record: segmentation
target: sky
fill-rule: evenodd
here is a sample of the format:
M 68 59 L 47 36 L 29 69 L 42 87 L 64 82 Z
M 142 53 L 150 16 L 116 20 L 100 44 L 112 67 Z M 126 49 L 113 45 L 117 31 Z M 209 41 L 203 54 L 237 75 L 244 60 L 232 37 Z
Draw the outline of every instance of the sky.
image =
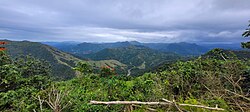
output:
M 235 43 L 247 40 L 241 36 L 241 35 L 247 27 L 250 16 L 249 0 L 0 0 L 0 39 L 39 41 L 66 41 L 89 42 L 105 42 L 128 41 L 136 41 L 150 43 L 168 43 L 179 42 L 202 43 Z

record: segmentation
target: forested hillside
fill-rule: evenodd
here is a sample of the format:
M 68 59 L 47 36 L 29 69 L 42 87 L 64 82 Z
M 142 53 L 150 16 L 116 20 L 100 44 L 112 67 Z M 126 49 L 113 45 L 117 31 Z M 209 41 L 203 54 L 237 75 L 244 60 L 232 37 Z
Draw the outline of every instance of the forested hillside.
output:
M 80 59 L 70 54 L 63 52 L 62 51 L 47 45 L 42 44 L 37 42 L 21 41 L 12 41 L 4 40 L 9 43 L 8 44 L 4 46 L 7 48 L 7 51 L 10 56 L 13 60 L 20 58 L 27 57 L 27 55 L 31 57 L 45 61 L 49 63 L 49 66 L 51 66 L 52 74 L 55 78 L 60 79 L 70 79 L 76 76 L 75 72 L 72 68 L 80 61 L 84 61 L 88 63 L 93 67 L 95 73 L 98 73 L 100 68 L 104 66 L 108 66 L 112 67 L 117 68 L 118 73 L 122 74 L 126 74 L 127 72 L 127 66 L 122 63 L 115 60 L 109 60 L 93 61 L 84 59 L 84 60 L 82 58 Z
M 157 66 L 162 63 L 169 62 L 173 62 L 177 60 L 182 58 L 182 57 L 174 53 L 163 53 L 159 51 L 154 50 L 143 46 L 137 45 L 131 45 L 133 46 L 114 48 L 108 48 L 92 54 L 84 55 L 85 58 L 89 58 L 93 60 L 105 60 L 114 59 L 119 61 L 127 65 L 131 73 L 131 75 L 139 75 L 140 71 L 144 71 Z
M 53 75 L 57 77 L 57 78 L 66 79 L 71 78 L 75 76 L 75 72 L 72 69 L 73 66 L 75 66 L 75 62 L 80 61 L 80 59 L 74 57 L 67 53 L 65 53 L 61 51 L 47 45 L 42 44 L 37 42 L 21 41 L 7 41 L 9 44 L 6 45 L 7 51 L 8 53 L 11 57 L 13 59 L 24 56 L 29 55 L 41 60 L 48 61 L 51 66 Z

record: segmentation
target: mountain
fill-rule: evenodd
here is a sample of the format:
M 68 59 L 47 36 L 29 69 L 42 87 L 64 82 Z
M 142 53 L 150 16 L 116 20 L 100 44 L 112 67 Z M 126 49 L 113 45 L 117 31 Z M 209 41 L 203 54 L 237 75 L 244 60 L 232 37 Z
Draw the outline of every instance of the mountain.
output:
M 208 49 L 199 45 L 192 43 L 188 43 L 183 42 L 179 43 L 148 43 L 142 44 L 150 48 L 165 52 L 172 52 L 185 56 L 197 56 L 205 53 L 209 50 Z
M 225 49 L 232 50 L 243 50 L 242 46 L 241 48 L 241 43 L 215 43 L 211 44 L 203 43 L 204 44 L 200 44 L 198 45 L 203 46 L 209 49 L 210 50 L 217 48 Z
M 74 77 L 75 72 L 71 69 L 75 64 L 76 61 L 80 61 L 80 59 L 76 58 L 73 56 L 67 53 L 61 51 L 55 48 L 37 42 L 21 41 L 7 41 L 9 44 L 6 45 L 7 51 L 9 55 L 13 58 L 15 58 L 21 55 L 30 55 L 36 58 L 41 59 L 42 59 L 49 62 L 51 65 L 52 69 L 52 73 L 55 77 L 63 79 L 68 79 Z
M 131 43 L 126 41 L 127 42 L 123 42 L 107 43 L 83 43 L 79 44 L 72 48 L 71 52 L 70 50 L 69 52 L 74 54 L 78 56 L 81 56 L 86 54 L 95 53 L 104 49 L 109 48 L 125 47 L 132 45 Z
M 163 53 L 159 51 L 148 48 L 148 47 L 136 45 L 137 46 L 132 45 L 132 46 L 125 47 L 111 48 L 107 48 L 100 51 L 96 53 L 88 54 L 84 55 L 85 58 L 89 58 L 93 60 L 108 60 L 113 59 L 123 63 L 127 65 L 128 67 L 128 74 L 129 76 L 131 71 L 131 75 L 138 75 L 137 73 L 140 71 L 144 71 L 160 64 L 161 63 L 168 61 L 173 61 L 181 58 L 180 56 L 174 53 Z
M 66 42 L 42 42 L 42 44 L 48 45 L 56 48 L 65 52 L 67 52 L 73 54 L 75 53 L 71 53 L 75 51 L 75 46 L 76 46 L 81 43 L 77 42 L 71 41 L 73 42 L 69 41 L 64 41 Z

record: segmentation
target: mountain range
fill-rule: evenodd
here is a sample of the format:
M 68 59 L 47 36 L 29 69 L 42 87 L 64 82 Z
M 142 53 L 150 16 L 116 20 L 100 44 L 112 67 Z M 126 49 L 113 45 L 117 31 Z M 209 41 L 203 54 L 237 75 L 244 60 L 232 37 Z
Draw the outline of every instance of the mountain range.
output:
M 198 56 L 203 54 L 209 50 L 209 48 L 200 45 L 188 43 L 142 43 L 135 41 L 126 42 L 104 43 L 95 43 L 63 42 L 44 42 L 44 43 L 24 41 L 17 41 L 1 40 L 6 41 L 10 44 L 5 45 L 8 53 L 13 59 L 21 55 L 30 55 L 36 58 L 41 59 L 47 61 L 51 64 L 52 70 L 52 74 L 56 77 L 60 79 L 69 79 L 75 77 L 76 73 L 72 69 L 78 61 L 85 61 L 89 63 L 95 71 L 95 72 L 99 72 L 100 68 L 104 66 L 109 66 L 117 69 L 118 74 L 129 75 L 139 75 L 146 71 L 147 71 L 165 63 L 171 63 L 177 60 L 181 59 L 185 59 L 189 56 Z
M 127 41 L 123 42 L 105 43 L 86 43 L 88 42 L 80 43 L 64 42 L 58 43 L 44 42 L 44 44 L 47 44 L 55 47 L 63 51 L 76 55 L 81 57 L 86 54 L 96 53 L 97 52 L 107 48 L 111 48 L 126 47 L 134 45 L 138 45 L 147 47 L 152 49 L 157 50 L 164 52 L 171 52 L 184 56 L 197 56 L 203 54 L 209 50 L 208 48 L 192 43 L 187 43 L 183 42 L 179 43 L 142 43 L 135 41 Z

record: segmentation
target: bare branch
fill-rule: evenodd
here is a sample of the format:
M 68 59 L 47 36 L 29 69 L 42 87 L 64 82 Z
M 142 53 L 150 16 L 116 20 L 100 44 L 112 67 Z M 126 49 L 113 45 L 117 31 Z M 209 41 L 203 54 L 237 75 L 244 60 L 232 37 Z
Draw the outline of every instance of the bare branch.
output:
M 130 105 L 134 104 L 138 105 L 142 104 L 143 105 L 173 105 L 174 103 L 174 102 L 164 99 L 163 100 L 167 102 L 149 102 L 133 101 L 111 101 L 107 102 L 101 101 L 90 101 L 90 104 L 99 105 L 113 105 L 117 104 Z M 178 104 L 176 105 L 182 106 L 186 106 L 193 107 L 202 108 L 206 109 L 213 110 L 223 111 L 225 109 L 215 107 L 211 107 L 200 105 L 184 104 Z

